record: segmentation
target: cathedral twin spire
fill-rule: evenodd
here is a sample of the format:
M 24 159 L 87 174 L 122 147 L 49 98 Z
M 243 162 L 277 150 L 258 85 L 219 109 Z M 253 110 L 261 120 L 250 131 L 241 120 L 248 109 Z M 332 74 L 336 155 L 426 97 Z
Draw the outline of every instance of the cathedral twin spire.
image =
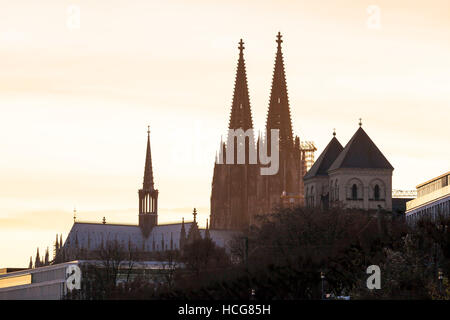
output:
M 277 40 L 277 50 L 275 62 L 269 106 L 266 125 L 266 130 L 268 134 L 267 141 L 270 141 L 270 129 L 279 129 L 279 134 L 281 147 L 291 148 L 294 144 L 292 126 L 287 89 L 285 71 L 282 50 L 281 51 L 282 35 L 278 31 Z M 244 48 L 242 38 L 239 43 L 239 56 L 233 98 L 229 125 L 229 129 L 242 129 L 245 131 L 253 127 L 250 103 L 245 63 L 243 55 Z
M 253 127 L 248 86 L 243 52 L 244 48 L 242 38 L 239 43 L 239 54 L 229 126 L 227 144 L 221 140 L 218 160 L 214 168 L 211 196 L 211 218 L 210 223 L 212 229 L 227 229 L 244 230 L 252 224 L 256 215 L 269 213 L 275 205 L 280 205 L 282 195 L 299 195 L 302 182 L 301 168 L 303 168 L 300 151 L 300 142 L 297 136 L 294 144 L 285 73 L 281 46 L 282 36 L 278 32 L 277 41 L 277 49 L 266 126 L 267 134 L 258 134 L 256 148 L 254 139 L 256 135 L 250 131 Z M 279 138 L 280 148 L 271 144 L 271 129 L 278 130 Z M 260 155 L 266 155 L 275 158 L 276 168 L 272 173 L 272 163 L 270 159 L 271 168 L 264 168 L 268 162 Z M 263 169 L 269 169 L 269 174 L 262 174 Z M 242 147 L 245 151 L 245 157 L 242 157 Z M 222 166 L 222 164 L 232 164 L 232 166 Z M 228 158 L 234 155 L 234 161 Z M 247 164 L 256 164 L 256 166 L 247 166 Z
M 269 135 L 271 129 L 279 129 L 280 148 L 293 146 L 293 138 L 291 118 L 287 90 L 285 71 L 282 51 L 281 49 L 282 37 L 279 31 L 277 38 L 277 50 L 275 62 L 269 106 L 267 118 L 266 129 Z
M 237 129 L 241 128 L 245 131 L 249 129 L 253 128 L 252 118 L 251 111 L 248 87 L 245 64 L 243 54 L 243 50 L 246 48 L 243 46 L 244 42 L 240 38 L 239 47 L 239 56 L 237 69 L 235 83 L 231 112 L 229 125 L 229 129 Z

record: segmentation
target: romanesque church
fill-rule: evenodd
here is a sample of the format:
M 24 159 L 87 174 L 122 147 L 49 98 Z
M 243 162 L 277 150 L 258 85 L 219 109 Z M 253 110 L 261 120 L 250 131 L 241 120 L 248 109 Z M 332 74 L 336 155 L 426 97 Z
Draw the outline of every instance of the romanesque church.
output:
M 326 209 L 332 206 L 370 210 L 382 209 L 388 211 L 392 211 L 392 173 L 394 168 L 364 130 L 360 119 L 359 127 L 344 148 L 336 137 L 335 131 L 331 140 L 314 164 L 304 177 L 306 206 Z

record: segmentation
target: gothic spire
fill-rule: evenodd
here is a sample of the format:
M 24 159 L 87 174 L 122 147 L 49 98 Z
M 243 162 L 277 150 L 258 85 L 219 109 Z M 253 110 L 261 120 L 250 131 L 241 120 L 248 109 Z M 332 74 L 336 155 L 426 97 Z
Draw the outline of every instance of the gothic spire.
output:
M 206 219 L 206 224 L 205 235 L 205 239 L 208 238 L 210 238 L 210 232 L 209 228 L 208 219 Z
M 277 39 L 277 49 L 272 84 L 266 127 L 268 136 L 270 133 L 270 129 L 279 129 L 280 147 L 291 147 L 293 144 L 293 138 L 291 118 L 288 98 L 285 71 L 282 50 L 281 51 L 282 36 L 280 32 L 278 32 Z
M 150 126 L 148 126 L 148 129 L 147 134 L 148 132 L 147 147 L 146 156 L 145 167 L 143 183 L 143 189 L 146 190 L 153 190 L 154 188 L 153 176 L 152 161 L 151 155 L 150 138 Z
M 193 213 L 194 218 L 193 222 L 192 222 L 188 233 L 187 238 L 188 243 L 191 243 L 201 238 L 200 235 L 198 225 L 196 219 L 197 212 L 195 207 Z
M 183 249 L 186 239 L 186 233 L 185 229 L 184 216 L 182 219 L 182 224 L 180 233 L 179 248 L 182 249 Z
M 45 266 L 49 265 L 49 249 L 48 246 L 45 252 L 44 264 Z
M 41 266 L 41 262 L 39 252 L 39 248 L 37 248 L 35 260 L 35 268 L 39 267 Z
M 238 61 L 232 105 L 229 125 L 229 129 L 237 129 L 241 128 L 245 131 L 253 127 L 249 95 L 246 72 L 244 57 L 243 58 L 244 43 L 241 38 L 239 45 L 239 57 Z

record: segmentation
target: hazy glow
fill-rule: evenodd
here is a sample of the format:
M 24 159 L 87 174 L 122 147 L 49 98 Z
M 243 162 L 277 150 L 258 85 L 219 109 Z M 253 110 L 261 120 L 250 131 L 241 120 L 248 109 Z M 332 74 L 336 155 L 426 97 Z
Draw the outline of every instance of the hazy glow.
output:
M 304 140 L 314 140 L 319 149 L 317 156 L 329 141 L 334 127 L 341 143 L 345 144 L 357 128 L 358 117 L 363 117 L 363 127 L 394 166 L 393 188 L 412 189 L 419 183 L 449 170 L 450 100 L 450 2 L 433 0 L 419 1 L 379 0 L 375 2 L 381 9 L 381 30 L 367 29 L 367 6 L 373 2 L 343 0 L 332 3 L 305 1 L 188 1 L 70 1 L 0 1 L 0 228 L 0 266 L 25 266 L 38 245 L 42 254 L 58 232 L 66 236 L 71 227 L 73 206 L 77 207 L 79 219 L 99 221 L 105 216 L 107 221 L 137 223 L 137 190 L 142 184 L 147 124 L 151 125 L 152 152 L 156 186 L 160 191 L 160 221 L 178 221 L 183 216 L 190 220 L 193 206 L 199 208 L 199 219 L 203 225 L 208 215 L 213 161 L 222 134 L 226 132 L 229 115 L 238 52 L 237 43 L 242 36 L 245 42 L 245 55 L 254 122 L 258 130 L 264 126 L 276 48 L 275 35 L 280 30 L 284 36 L 283 46 L 294 130 Z M 80 7 L 80 29 L 69 29 L 67 25 L 69 3 Z

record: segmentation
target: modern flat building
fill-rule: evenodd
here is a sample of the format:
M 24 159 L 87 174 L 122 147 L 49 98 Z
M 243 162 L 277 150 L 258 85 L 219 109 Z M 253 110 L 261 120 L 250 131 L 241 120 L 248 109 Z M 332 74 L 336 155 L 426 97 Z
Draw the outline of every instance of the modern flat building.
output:
M 406 203 L 416 198 L 417 196 L 417 192 L 414 188 L 414 190 L 403 190 L 393 189 L 392 192 L 392 212 L 404 216 L 404 215 L 406 211 Z
M 0 300 L 62 300 L 72 289 L 79 289 L 83 295 L 89 286 L 88 282 L 92 281 L 89 276 L 88 267 L 105 268 L 104 261 L 86 260 L 78 260 L 42 267 L 10 272 L 4 272 L 7 269 L 2 269 L 4 273 L 0 274 Z M 139 276 L 150 282 L 163 282 L 165 273 L 169 271 L 171 267 L 175 267 L 173 263 L 162 261 L 130 261 L 121 261 L 118 267 L 118 271 L 116 283 L 121 283 Z M 184 264 L 177 264 L 176 268 L 184 268 Z
M 449 184 L 450 176 L 450 172 L 448 172 L 439 176 L 420 184 L 416 187 L 417 191 L 417 198 L 406 203 L 406 218 L 408 222 L 414 222 L 421 218 L 426 218 L 435 219 L 440 215 L 450 216 L 450 188 Z
M 62 299 L 67 292 L 66 279 L 66 272 L 71 265 L 78 265 L 79 261 L 72 261 L 74 262 L 65 263 L 49 266 L 32 269 L 27 269 L 19 271 L 0 273 L 0 300 L 57 300 Z

